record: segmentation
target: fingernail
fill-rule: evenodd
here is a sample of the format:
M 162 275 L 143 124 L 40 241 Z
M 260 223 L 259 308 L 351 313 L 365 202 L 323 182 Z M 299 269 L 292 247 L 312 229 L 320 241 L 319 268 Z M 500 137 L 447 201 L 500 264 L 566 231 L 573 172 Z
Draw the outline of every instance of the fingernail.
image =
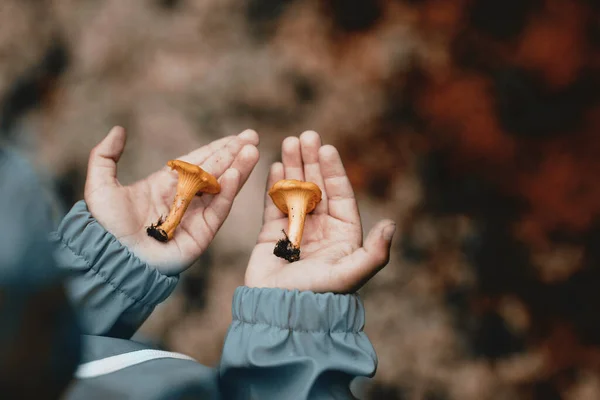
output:
M 238 136 L 243 139 L 247 140 L 254 139 L 256 134 L 257 133 L 253 130 L 249 129 L 240 133 Z
M 394 223 L 387 226 L 383 229 L 383 237 L 386 241 L 390 241 L 392 238 L 396 230 L 396 224 Z

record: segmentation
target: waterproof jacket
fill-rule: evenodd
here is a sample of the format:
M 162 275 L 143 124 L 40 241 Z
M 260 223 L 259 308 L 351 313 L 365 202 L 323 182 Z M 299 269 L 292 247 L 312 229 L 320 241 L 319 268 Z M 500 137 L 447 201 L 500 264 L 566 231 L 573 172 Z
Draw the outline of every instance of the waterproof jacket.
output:
M 278 289 L 236 288 L 232 305 L 232 322 L 225 339 L 221 361 L 217 369 L 205 367 L 185 355 L 158 350 L 131 340 L 132 336 L 157 305 L 168 297 L 178 283 L 178 276 L 164 275 L 134 255 L 95 220 L 88 210 L 84 201 L 78 201 L 55 230 L 49 234 L 53 258 L 48 264 L 49 268 L 59 267 L 56 276 L 64 276 L 67 296 L 76 313 L 81 340 L 73 340 L 73 346 L 81 346 L 81 355 L 70 386 L 66 392 L 66 399 L 140 399 L 149 400 L 206 398 L 241 399 L 342 399 L 353 398 L 348 385 L 356 376 L 372 376 L 376 368 L 376 354 L 363 329 L 364 323 L 364 308 L 358 295 L 319 294 Z M 34 221 L 33 225 L 37 231 L 46 229 L 42 221 Z M 19 163 L 21 170 L 23 163 L 16 158 L 12 163 Z M 28 181 L 17 180 L 24 186 Z M 31 196 L 36 190 L 29 190 Z

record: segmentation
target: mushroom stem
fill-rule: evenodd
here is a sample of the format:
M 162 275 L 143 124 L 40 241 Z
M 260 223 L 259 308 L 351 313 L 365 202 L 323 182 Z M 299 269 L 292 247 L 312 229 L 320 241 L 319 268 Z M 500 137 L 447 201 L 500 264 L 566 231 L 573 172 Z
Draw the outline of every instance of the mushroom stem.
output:
M 285 237 L 277 242 L 273 254 L 290 262 L 298 261 L 300 258 L 300 248 L 307 214 L 313 211 L 318 203 L 321 201 L 321 191 L 317 185 L 311 182 L 306 182 L 290 179 L 292 180 L 281 180 L 275 183 L 268 192 L 277 208 L 288 216 L 288 233 L 283 232 Z
M 300 197 L 288 198 L 287 202 L 288 212 L 288 230 L 287 235 L 289 240 L 294 248 L 299 249 L 301 244 L 307 211 L 306 209 L 307 205 L 306 198 Z
M 175 230 L 180 223 L 194 195 L 177 193 L 174 200 L 167 218 L 163 221 L 159 221 L 157 224 L 150 227 L 148 233 L 157 240 L 165 242 L 172 239 Z
M 157 240 L 162 242 L 166 242 L 173 238 L 175 230 L 180 223 L 186 211 L 194 196 L 204 193 L 216 194 L 220 192 L 220 186 L 216 178 L 207 173 L 198 166 L 178 160 L 171 160 L 166 164 L 171 168 L 178 171 L 178 179 L 175 197 L 167 218 L 163 221 L 162 216 L 157 223 L 147 227 L 147 234 Z

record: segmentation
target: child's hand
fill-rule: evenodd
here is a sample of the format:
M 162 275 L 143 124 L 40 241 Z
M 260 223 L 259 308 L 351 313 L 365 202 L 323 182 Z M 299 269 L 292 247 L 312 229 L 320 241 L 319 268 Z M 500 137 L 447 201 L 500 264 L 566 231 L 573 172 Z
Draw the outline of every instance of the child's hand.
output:
M 159 217 L 167 215 L 176 192 L 177 173 L 166 166 L 157 172 L 130 186 L 122 186 L 117 179 L 117 163 L 125 147 L 126 135 L 124 128 L 114 127 L 106 138 L 93 149 L 90 155 L 85 191 L 85 199 L 89 210 L 98 222 L 138 257 L 165 274 L 172 275 L 180 273 L 192 264 L 209 245 L 229 213 L 235 197 L 258 161 L 259 155 L 257 147 L 259 140 L 257 133 L 248 129 L 236 136 L 230 136 L 215 141 L 180 158 L 180 159 L 199 166 L 219 179 L 221 192 L 214 196 L 204 194 L 192 201 L 172 240 L 164 244 L 147 235 L 146 227 L 157 221 Z
M 252 287 L 272 287 L 323 292 L 350 293 L 357 290 L 388 263 L 391 240 L 395 230 L 395 223 L 390 220 L 380 221 L 369 233 L 364 244 L 360 216 L 352 188 L 336 148 L 330 145 L 322 146 L 318 133 L 308 131 L 302 134 L 299 139 L 295 137 L 287 137 L 282 145 L 282 163 L 276 163 L 272 165 L 267 185 L 267 190 L 276 182 L 282 179 L 295 179 L 314 182 L 322 189 L 322 199 L 313 213 L 307 216 L 301 247 L 301 260 L 291 263 L 275 256 L 273 250 L 278 240 L 282 238 L 282 229 L 287 229 L 288 219 L 274 204 L 268 194 L 265 199 L 263 226 L 246 272 L 245 285 Z

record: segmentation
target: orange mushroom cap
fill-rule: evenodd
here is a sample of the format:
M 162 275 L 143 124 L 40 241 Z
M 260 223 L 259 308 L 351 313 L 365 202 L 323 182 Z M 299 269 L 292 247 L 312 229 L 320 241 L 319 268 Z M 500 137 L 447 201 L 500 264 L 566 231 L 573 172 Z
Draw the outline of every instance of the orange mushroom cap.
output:
M 185 190 L 192 190 L 197 195 L 201 195 L 202 193 L 215 194 L 219 193 L 221 188 L 219 183 L 215 177 L 198 166 L 179 160 L 170 160 L 167 164 L 170 168 L 177 171 L 179 175 L 178 184 L 178 188 L 181 188 Z
M 290 179 L 288 180 L 281 180 L 275 183 L 268 193 L 272 199 L 274 203 L 283 213 L 288 214 L 288 206 L 287 204 L 288 198 L 295 197 L 303 197 L 306 202 L 306 208 L 305 212 L 309 213 L 313 211 L 321 200 L 322 196 L 321 189 L 315 184 L 311 182 L 307 182 Z

